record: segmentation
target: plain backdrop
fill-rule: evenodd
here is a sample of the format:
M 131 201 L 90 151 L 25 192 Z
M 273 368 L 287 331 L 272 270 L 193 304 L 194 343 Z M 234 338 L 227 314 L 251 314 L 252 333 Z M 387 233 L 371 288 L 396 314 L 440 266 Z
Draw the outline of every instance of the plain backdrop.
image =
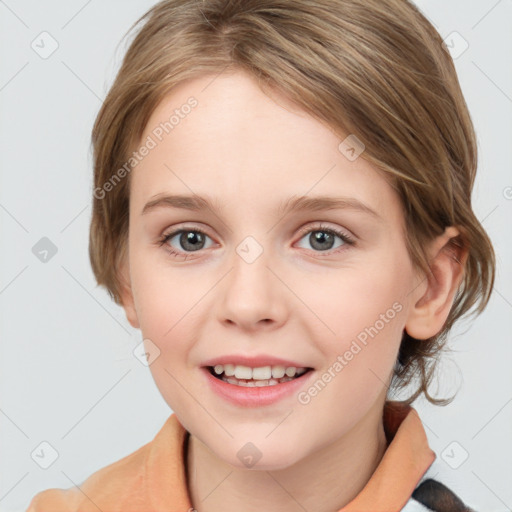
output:
M 171 412 L 153 382 L 148 369 L 131 352 L 141 340 L 140 332 L 130 327 L 121 308 L 115 305 L 104 290 L 96 287 L 88 257 L 88 231 L 91 213 L 92 179 L 90 134 L 94 119 L 114 77 L 127 45 L 121 40 L 133 22 L 156 2 L 146 0 L 70 1 L 0 0 L 0 196 L 1 256 L 0 275 L 1 352 L 0 357 L 1 398 L 0 409 L 1 454 L 0 511 L 24 511 L 34 493 L 50 487 L 70 487 L 81 482 L 94 471 L 129 454 L 153 438 Z M 424 422 L 431 445 L 436 452 L 440 479 L 478 511 L 503 512 L 512 509 L 512 355 L 511 332 L 512 302 L 512 240 L 511 233 L 512 193 L 511 152 L 512 130 L 512 1 L 421 0 L 417 3 L 451 47 L 458 74 L 477 132 L 479 147 L 479 173 L 474 192 L 474 209 L 494 243 L 498 262 L 496 289 L 485 313 L 475 320 L 461 323 L 449 339 L 453 352 L 441 366 L 440 393 L 459 392 L 454 402 L 443 409 L 418 401 L 415 406 Z

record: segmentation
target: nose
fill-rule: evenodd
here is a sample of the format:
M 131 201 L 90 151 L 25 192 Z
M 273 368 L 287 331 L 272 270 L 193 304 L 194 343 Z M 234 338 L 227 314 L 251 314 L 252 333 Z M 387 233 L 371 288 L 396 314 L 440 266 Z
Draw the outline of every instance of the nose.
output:
M 249 245 L 249 250 L 245 252 L 242 243 L 235 252 L 231 260 L 232 264 L 230 271 L 223 281 L 218 306 L 219 321 L 227 325 L 236 325 L 240 328 L 249 331 L 261 329 L 276 329 L 284 323 L 288 315 L 286 296 L 286 287 L 277 276 L 276 266 L 264 250 L 254 259 L 254 246 Z

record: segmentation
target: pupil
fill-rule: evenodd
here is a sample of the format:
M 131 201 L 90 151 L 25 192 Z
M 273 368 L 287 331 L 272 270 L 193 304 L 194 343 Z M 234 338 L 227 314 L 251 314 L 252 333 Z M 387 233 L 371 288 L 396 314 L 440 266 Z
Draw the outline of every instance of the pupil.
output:
M 204 240 L 202 234 L 198 232 L 186 232 L 181 234 L 180 241 L 182 247 L 192 251 L 200 249 L 202 247 L 198 247 Z M 199 241 L 199 244 L 196 242 Z
M 312 232 L 311 237 L 312 237 L 311 244 L 314 247 L 321 250 L 331 249 L 334 239 L 333 235 L 324 231 L 317 231 L 313 233 Z M 327 247 L 325 247 L 324 243 L 327 243 Z

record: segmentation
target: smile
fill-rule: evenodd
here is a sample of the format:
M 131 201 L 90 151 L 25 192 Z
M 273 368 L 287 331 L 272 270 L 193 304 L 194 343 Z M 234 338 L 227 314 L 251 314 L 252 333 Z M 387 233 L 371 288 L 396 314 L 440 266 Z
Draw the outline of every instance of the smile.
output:
M 224 364 L 226 365 L 218 364 L 213 367 L 209 367 L 210 373 L 215 377 L 223 381 L 237 386 L 248 387 L 258 387 L 273 386 L 293 380 L 299 377 L 311 369 L 307 368 L 287 367 L 281 365 L 257 367 L 253 368 L 244 365 Z

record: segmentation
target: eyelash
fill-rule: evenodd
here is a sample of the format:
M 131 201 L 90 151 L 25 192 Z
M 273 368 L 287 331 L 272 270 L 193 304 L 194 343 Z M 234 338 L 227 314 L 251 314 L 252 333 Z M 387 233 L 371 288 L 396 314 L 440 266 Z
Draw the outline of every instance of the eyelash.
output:
M 354 239 L 344 232 L 335 228 L 334 228 L 321 225 L 316 227 L 308 227 L 300 230 L 300 239 L 302 239 L 306 234 L 314 232 L 322 232 L 336 235 L 345 243 L 341 247 L 333 250 L 323 251 L 313 251 L 320 255 L 326 252 L 328 256 L 347 249 L 343 249 L 344 245 L 352 246 L 355 245 Z M 184 232 L 189 232 L 200 233 L 206 236 L 210 236 L 206 232 L 199 228 L 195 227 L 188 227 L 184 227 L 162 236 L 158 242 L 159 246 L 162 246 L 178 234 Z M 185 254 L 185 259 L 194 253 L 179 252 L 167 244 L 165 249 L 169 255 L 175 258 L 183 257 Z

